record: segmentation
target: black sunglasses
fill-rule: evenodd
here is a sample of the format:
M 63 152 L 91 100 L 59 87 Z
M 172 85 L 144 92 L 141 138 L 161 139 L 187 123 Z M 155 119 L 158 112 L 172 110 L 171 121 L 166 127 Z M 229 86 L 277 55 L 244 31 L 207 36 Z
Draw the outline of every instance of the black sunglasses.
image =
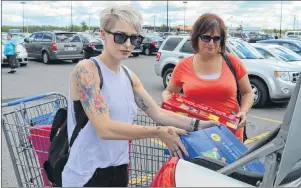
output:
M 135 46 L 139 46 L 142 42 L 143 41 L 143 37 L 140 35 L 137 36 L 135 35 L 130 36 L 125 34 L 126 33 L 118 32 L 111 32 L 106 30 L 104 30 L 108 33 L 113 35 L 114 37 L 114 42 L 118 44 L 124 44 L 128 39 L 129 37 L 130 39 L 131 44 Z
M 224 37 L 218 36 L 216 36 L 212 37 L 208 35 L 201 35 L 199 36 L 203 42 L 210 42 L 212 38 L 213 40 L 214 43 L 221 42 L 223 38 Z

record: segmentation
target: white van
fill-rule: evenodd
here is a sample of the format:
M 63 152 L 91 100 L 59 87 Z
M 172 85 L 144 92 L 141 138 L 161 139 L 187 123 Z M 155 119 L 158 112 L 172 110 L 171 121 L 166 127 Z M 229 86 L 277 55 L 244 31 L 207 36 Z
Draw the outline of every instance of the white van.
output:
M 283 38 L 286 39 L 300 39 L 301 37 L 301 31 L 288 31 L 284 34 Z

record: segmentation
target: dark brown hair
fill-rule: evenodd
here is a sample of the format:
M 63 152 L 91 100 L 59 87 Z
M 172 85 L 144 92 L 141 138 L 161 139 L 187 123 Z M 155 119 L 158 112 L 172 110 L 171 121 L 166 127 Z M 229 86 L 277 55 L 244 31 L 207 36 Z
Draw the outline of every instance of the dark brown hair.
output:
M 223 20 L 218 16 L 215 14 L 209 13 L 205 13 L 197 19 L 193 26 L 191 36 L 191 44 L 193 49 L 197 52 L 199 51 L 198 40 L 199 40 L 199 36 L 209 31 L 213 31 L 212 32 L 216 29 L 218 29 L 220 33 L 221 37 L 223 37 L 222 41 L 220 42 L 221 50 L 222 53 L 225 53 L 225 46 L 227 33 L 225 24 Z

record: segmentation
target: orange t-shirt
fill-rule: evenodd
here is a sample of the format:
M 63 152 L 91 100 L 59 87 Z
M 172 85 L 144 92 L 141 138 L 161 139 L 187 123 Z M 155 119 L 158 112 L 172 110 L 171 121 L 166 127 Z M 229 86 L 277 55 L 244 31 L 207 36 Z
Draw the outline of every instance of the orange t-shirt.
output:
M 239 106 L 237 100 L 237 88 L 235 78 L 225 61 L 223 61 L 222 70 L 220 77 L 216 79 L 204 79 L 200 77 L 194 70 L 192 61 L 194 56 L 190 56 L 192 57 L 185 58 L 180 61 L 175 68 L 172 74 L 171 80 L 175 85 L 183 88 L 184 94 L 186 97 L 193 99 L 220 111 L 230 113 L 233 111 L 237 113 L 239 110 Z M 235 68 L 238 80 L 239 80 L 248 73 L 246 69 L 238 57 L 232 54 L 228 54 L 228 57 Z
M 222 70 L 219 78 L 215 79 L 203 79 L 194 71 L 193 64 L 193 56 L 186 58 L 182 59 L 176 66 L 172 74 L 171 80 L 175 85 L 183 88 L 184 94 L 187 97 L 200 102 L 222 112 L 231 113 L 233 110 L 236 114 L 239 110 L 239 106 L 237 100 L 237 88 L 235 78 L 225 61 L 223 61 Z M 227 54 L 233 66 L 236 71 L 237 79 L 239 80 L 248 73 L 246 69 L 238 57 L 232 54 Z M 243 130 L 242 128 L 237 131 L 235 135 L 242 141 L 243 137 Z

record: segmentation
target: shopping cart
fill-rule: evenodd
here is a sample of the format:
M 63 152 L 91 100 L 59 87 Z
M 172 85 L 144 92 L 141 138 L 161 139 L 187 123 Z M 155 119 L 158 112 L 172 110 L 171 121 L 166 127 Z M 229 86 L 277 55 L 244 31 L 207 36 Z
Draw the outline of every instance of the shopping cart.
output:
M 43 168 L 44 161 L 47 160 L 48 154 L 48 150 L 50 145 L 49 140 L 51 129 L 51 125 L 55 114 L 58 109 L 67 106 L 67 101 L 65 95 L 58 93 L 48 93 L 40 95 L 21 99 L 7 103 L 2 104 L 2 126 L 18 184 L 21 187 L 31 187 L 52 186 L 49 181 Z M 131 141 L 130 140 L 129 149 L 130 162 L 129 167 L 129 186 L 136 187 L 149 187 L 156 173 L 168 159 L 168 156 L 164 155 L 165 146 L 162 142 L 156 139 L 140 139 Z M 135 123 L 139 125 L 155 126 L 155 123 L 146 115 L 139 112 L 136 118 Z

